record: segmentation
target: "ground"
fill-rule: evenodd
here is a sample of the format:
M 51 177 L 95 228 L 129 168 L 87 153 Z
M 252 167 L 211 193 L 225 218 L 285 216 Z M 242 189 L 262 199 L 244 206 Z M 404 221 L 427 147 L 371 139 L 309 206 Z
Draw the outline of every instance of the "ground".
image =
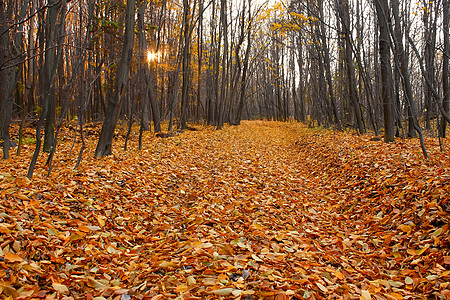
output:
M 123 139 L 119 133 L 114 142 L 113 155 L 100 159 L 93 158 L 97 130 L 87 128 L 88 140 L 81 166 L 74 171 L 79 143 L 72 149 L 74 129 L 64 128 L 50 176 L 46 178 L 45 156 L 41 155 L 33 180 L 25 178 L 34 145 L 26 145 L 22 154 L 0 162 L 0 299 L 222 299 L 450 299 L 450 251 L 449 247 L 450 167 L 448 140 L 444 139 L 444 152 L 440 151 L 437 139 L 427 139 L 426 143 L 431 159 L 424 159 L 417 139 L 399 140 L 393 145 L 371 140 L 372 136 L 360 136 L 321 129 L 309 129 L 300 124 L 262 121 L 248 121 L 239 126 L 231 126 L 219 131 L 199 126 L 197 131 L 188 131 L 162 140 L 147 132 L 142 150 L 136 149 L 137 134 L 133 135 L 127 152 L 122 149 Z

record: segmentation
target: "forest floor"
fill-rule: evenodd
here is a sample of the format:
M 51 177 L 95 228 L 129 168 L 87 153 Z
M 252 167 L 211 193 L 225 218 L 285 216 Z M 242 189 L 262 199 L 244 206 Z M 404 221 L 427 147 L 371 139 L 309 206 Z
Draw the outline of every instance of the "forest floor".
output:
M 120 135 L 114 142 L 113 155 L 100 159 L 93 158 L 97 129 L 92 129 L 81 166 L 73 171 L 79 144 L 69 157 L 74 132 L 68 129 L 63 130 L 50 177 L 46 177 L 45 157 L 41 155 L 32 181 L 25 178 L 34 145 L 26 145 L 22 154 L 0 162 L 0 299 L 243 299 L 450 299 L 450 140 L 444 140 L 444 152 L 440 152 L 437 140 L 429 138 L 425 142 L 431 158 L 425 161 L 416 138 L 385 145 L 383 141 L 371 141 L 372 136 L 363 136 L 320 129 L 309 129 L 302 124 L 258 121 L 249 121 L 218 131 L 204 127 L 161 140 L 146 132 L 143 151 L 139 151 L 136 144 L 137 136 L 133 135 L 127 152 L 122 149 L 123 139 Z

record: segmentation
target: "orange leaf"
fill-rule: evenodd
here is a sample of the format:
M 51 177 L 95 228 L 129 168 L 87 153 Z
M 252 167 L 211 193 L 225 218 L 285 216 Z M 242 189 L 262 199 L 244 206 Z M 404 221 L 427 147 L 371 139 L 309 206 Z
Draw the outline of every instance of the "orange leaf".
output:
M 16 254 L 8 252 L 4 256 L 5 259 L 11 262 L 22 262 L 23 260 L 23 258 Z
M 336 270 L 335 275 L 337 278 L 342 280 L 343 278 L 344 280 L 344 274 L 342 272 L 338 271 L 337 272 Z

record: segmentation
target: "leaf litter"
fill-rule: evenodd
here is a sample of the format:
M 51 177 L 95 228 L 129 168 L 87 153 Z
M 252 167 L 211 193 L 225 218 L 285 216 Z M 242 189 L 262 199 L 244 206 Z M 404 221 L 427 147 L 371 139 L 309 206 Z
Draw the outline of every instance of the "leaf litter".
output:
M 293 123 L 251 121 L 217 131 L 205 127 L 166 139 L 158 139 L 148 133 L 146 147 L 140 152 L 132 141 L 128 152 L 116 149 L 112 156 L 102 159 L 86 157 L 78 170 L 72 170 L 76 158 L 69 157 L 71 144 L 68 130 L 66 141 L 61 142 L 52 175 L 47 179 L 45 167 L 37 171 L 32 181 L 24 178 L 31 151 L 0 163 L 0 299 L 331 299 L 450 299 L 449 211 L 450 179 L 448 149 L 441 153 L 435 139 L 427 139 L 431 160 L 422 160 L 416 140 L 397 141 L 394 145 L 371 141 L 370 137 L 312 129 Z M 86 153 L 93 153 L 94 141 L 90 141 Z

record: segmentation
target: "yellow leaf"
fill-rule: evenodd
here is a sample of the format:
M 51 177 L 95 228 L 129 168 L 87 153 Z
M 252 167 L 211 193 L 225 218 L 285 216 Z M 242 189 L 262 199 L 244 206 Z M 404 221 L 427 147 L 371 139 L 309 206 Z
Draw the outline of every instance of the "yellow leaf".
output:
M 411 226 L 407 225 L 402 225 L 398 227 L 404 232 L 407 233 L 411 231 L 412 230 Z
M 11 232 L 6 225 L 0 224 L 0 233 L 5 234 L 9 234 Z
M 443 230 L 444 229 L 440 228 L 438 229 L 432 233 L 432 236 L 436 238 L 437 237 L 442 234 Z
M 79 231 L 87 233 L 91 231 L 90 230 L 87 226 L 83 225 L 79 226 L 78 229 Z
M 419 250 L 416 251 L 417 255 L 422 255 L 430 246 L 429 244 L 427 245 L 423 248 Z
M 47 228 L 47 231 L 49 235 L 53 235 L 57 236 L 58 235 L 58 231 L 54 228 Z
M 176 263 L 172 262 L 164 261 L 160 263 L 159 264 L 158 266 L 162 268 L 171 268 L 176 266 Z
M 188 286 L 184 284 L 182 284 L 178 286 L 177 285 L 176 289 L 178 293 L 183 293 L 188 291 Z
M 414 256 L 417 255 L 416 250 L 412 249 L 407 249 L 407 253 Z
M 73 241 L 79 240 L 83 238 L 81 235 L 77 234 L 73 234 L 70 236 L 70 240 Z
M 14 195 L 15 197 L 21 200 L 25 200 L 26 201 L 30 199 L 25 195 L 21 193 L 18 193 Z
M 401 294 L 397 293 L 390 293 L 389 295 L 394 298 L 397 299 L 404 299 L 404 298 Z
M 100 216 L 97 216 L 97 220 L 100 226 L 100 227 L 104 227 L 105 225 L 105 218 Z

